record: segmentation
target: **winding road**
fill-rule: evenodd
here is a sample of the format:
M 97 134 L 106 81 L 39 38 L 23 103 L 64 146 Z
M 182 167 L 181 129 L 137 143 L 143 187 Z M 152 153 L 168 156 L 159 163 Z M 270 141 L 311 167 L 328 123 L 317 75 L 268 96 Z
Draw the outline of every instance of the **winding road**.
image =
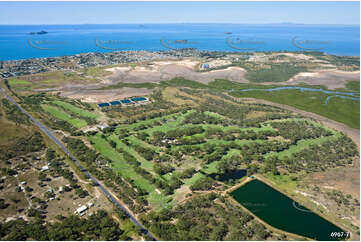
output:
M 20 106 L 12 97 L 8 95 L 4 89 L 0 87 L 0 91 L 4 94 L 4 96 L 27 116 L 28 116 L 30 120 L 44 132 L 47 136 L 67 154 L 87 177 L 94 182 L 105 195 L 119 208 L 123 211 L 136 226 L 140 227 L 142 233 L 143 233 L 150 237 L 154 241 L 156 240 L 154 236 L 132 215 L 130 213 L 126 208 L 122 206 L 115 196 L 110 193 L 105 186 L 104 186 L 84 168 L 80 163 L 69 151 L 54 135 L 50 130 L 36 119 L 29 113 Z

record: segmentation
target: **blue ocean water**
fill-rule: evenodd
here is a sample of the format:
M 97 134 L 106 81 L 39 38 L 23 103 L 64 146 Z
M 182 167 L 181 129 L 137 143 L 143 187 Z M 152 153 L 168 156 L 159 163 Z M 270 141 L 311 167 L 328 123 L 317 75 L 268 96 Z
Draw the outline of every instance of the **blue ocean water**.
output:
M 0 60 L 10 60 L 71 55 L 89 52 L 104 52 L 130 50 L 148 50 L 152 51 L 161 50 L 187 48 L 195 48 L 201 50 L 234 51 L 242 52 L 249 51 L 278 51 L 283 50 L 294 51 L 309 50 L 307 51 L 317 50 L 337 55 L 360 56 L 360 25 L 308 25 L 286 24 L 253 25 L 227 24 L 123 24 L 121 25 L 34 25 L 12 26 L 0 25 Z M 38 32 L 44 30 L 49 34 L 39 35 L 29 35 L 28 32 Z

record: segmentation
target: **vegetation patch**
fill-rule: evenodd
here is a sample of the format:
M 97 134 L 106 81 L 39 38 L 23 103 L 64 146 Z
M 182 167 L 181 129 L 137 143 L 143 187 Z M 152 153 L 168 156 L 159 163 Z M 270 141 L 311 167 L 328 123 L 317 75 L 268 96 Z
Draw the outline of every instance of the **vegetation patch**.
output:
M 56 118 L 67 122 L 77 128 L 81 128 L 87 126 L 87 124 L 85 120 L 82 120 L 77 118 L 73 118 L 67 113 L 54 106 L 48 105 L 42 104 L 44 105 L 41 105 L 44 110 L 49 113 Z

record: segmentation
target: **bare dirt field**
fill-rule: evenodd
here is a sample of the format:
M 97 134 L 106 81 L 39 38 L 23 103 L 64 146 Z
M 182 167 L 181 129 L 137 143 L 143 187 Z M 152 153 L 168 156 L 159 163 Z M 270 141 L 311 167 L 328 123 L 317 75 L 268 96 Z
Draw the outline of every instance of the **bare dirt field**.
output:
M 175 61 L 165 61 L 153 62 L 146 65 L 131 67 L 117 67 L 108 69 L 106 70 L 114 73 L 105 78 L 110 83 L 126 82 L 131 83 L 139 83 L 150 82 L 157 83 L 161 81 L 168 80 L 177 77 L 183 77 L 187 79 L 201 82 L 206 84 L 217 79 L 225 79 L 236 82 L 247 83 L 249 82 L 244 76 L 246 72 L 243 68 L 237 67 L 229 67 L 225 69 L 202 72 L 196 71 L 200 65 L 199 61 L 188 59 L 189 60 Z M 330 70 L 323 69 L 325 70 L 316 70 L 312 72 L 304 72 L 296 75 L 285 82 L 269 83 L 261 83 L 264 84 L 295 85 L 303 83 L 314 85 L 323 85 L 328 87 L 329 89 L 344 88 L 347 80 L 360 80 L 360 71 L 349 72 L 341 71 L 334 69 Z
M 92 103 L 97 102 L 95 103 L 102 102 L 107 102 L 121 99 L 133 96 L 142 96 L 150 94 L 152 91 L 148 89 L 144 88 L 134 88 L 124 87 L 124 88 L 104 90 L 92 90 L 80 89 L 76 89 L 72 91 L 63 91 L 60 95 L 64 97 L 75 99 L 79 99 L 84 102 Z
M 245 70 L 238 67 L 231 67 L 221 70 L 216 70 L 205 72 L 198 72 L 195 70 L 199 63 L 198 61 L 190 60 L 185 60 L 181 61 L 153 62 L 143 66 L 137 66 L 133 68 L 129 67 L 118 67 L 107 69 L 107 71 L 111 71 L 114 73 L 106 78 L 112 83 L 124 82 L 131 83 L 139 83 L 150 82 L 157 83 L 161 81 L 169 80 L 176 77 L 183 77 L 186 79 L 198 81 L 203 83 L 207 83 L 216 79 L 226 79 L 238 82 L 249 82 L 244 78 Z
M 300 73 L 291 78 L 287 82 L 277 83 L 274 84 L 289 85 L 296 85 L 304 83 L 311 85 L 322 85 L 327 86 L 328 89 L 345 88 L 346 81 L 351 80 L 360 80 L 360 71 L 349 72 L 334 70 L 321 70 L 317 71 L 311 72 L 306 72 Z

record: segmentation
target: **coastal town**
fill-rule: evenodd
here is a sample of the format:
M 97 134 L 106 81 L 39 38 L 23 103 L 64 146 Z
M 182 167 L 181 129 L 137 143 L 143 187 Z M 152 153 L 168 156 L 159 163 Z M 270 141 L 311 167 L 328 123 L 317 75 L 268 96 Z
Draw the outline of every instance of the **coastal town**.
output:
M 21 60 L 0 61 L 0 76 L 6 78 L 52 71 L 67 71 L 82 68 L 86 68 L 98 66 L 103 66 L 127 63 L 138 63 L 159 60 L 174 60 L 181 59 L 185 57 L 196 57 L 201 56 L 202 52 L 192 49 L 181 49 L 183 50 L 171 51 L 127 51 L 103 53 L 98 52 L 94 53 L 95 52 L 77 54 L 72 56 L 66 56 L 42 58 L 37 58 Z

